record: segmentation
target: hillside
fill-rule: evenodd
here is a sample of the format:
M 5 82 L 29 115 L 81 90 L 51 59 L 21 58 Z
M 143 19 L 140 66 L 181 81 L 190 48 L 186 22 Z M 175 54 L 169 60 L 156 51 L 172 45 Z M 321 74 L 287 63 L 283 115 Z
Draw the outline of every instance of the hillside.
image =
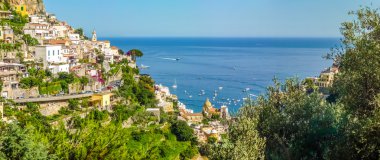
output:
M 1 2 L 2 4 L 6 3 L 10 4 L 10 6 L 20 5 L 21 4 L 25 4 L 26 6 L 27 12 L 30 14 L 44 13 L 45 11 L 45 7 L 42 0 L 0 0 L 0 4 Z

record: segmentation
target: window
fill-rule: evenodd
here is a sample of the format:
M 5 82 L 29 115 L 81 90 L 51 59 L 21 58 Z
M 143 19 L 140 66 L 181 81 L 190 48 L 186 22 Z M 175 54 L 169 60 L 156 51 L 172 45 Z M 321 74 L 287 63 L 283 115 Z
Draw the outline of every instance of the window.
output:
M 60 53 L 59 49 L 57 54 L 59 55 Z
M 53 49 L 53 55 L 54 57 L 55 52 Z
M 48 52 L 48 56 L 50 56 L 50 49 Z

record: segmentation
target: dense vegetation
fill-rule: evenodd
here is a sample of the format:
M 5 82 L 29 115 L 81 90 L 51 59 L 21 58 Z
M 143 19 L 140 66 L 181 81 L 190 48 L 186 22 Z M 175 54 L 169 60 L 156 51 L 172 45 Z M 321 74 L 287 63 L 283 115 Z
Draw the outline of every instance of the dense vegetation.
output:
M 6 105 L 5 110 L 5 116 L 13 118 L 15 122 L 8 124 L 0 124 L 0 159 L 189 159 L 193 157 L 198 153 L 196 140 L 192 134 L 192 130 L 186 123 L 177 121 L 176 116 L 164 114 L 162 111 L 161 116 L 166 118 L 160 120 L 154 115 L 145 111 L 147 107 L 155 107 L 156 102 L 153 87 L 154 81 L 148 76 L 137 76 L 138 70 L 129 67 L 124 60 L 120 65 L 123 71 L 123 84 L 116 94 L 120 96 L 121 102 L 112 108 L 112 111 L 100 111 L 91 107 L 87 100 L 70 100 L 67 108 L 62 108 L 57 115 L 47 117 L 42 115 L 39 111 L 39 105 L 30 103 L 22 110 L 12 107 L 12 105 Z M 64 83 L 71 83 L 79 79 L 72 75 L 62 73 L 56 78 L 49 75 L 48 71 L 32 69 L 29 71 L 31 76 L 22 80 L 22 83 L 25 88 L 36 86 L 43 88 L 44 83 L 50 83 L 49 85 L 56 83 L 60 86 Z M 48 77 L 53 82 L 42 82 Z M 89 80 L 78 80 L 85 83 Z
M 212 159 L 343 159 L 380 159 L 380 71 L 379 67 L 380 61 L 380 16 L 377 10 L 373 10 L 369 8 L 363 8 L 353 13 L 358 18 L 353 22 L 344 22 L 341 29 L 343 36 L 342 47 L 333 50 L 329 57 L 334 59 L 341 69 L 335 80 L 334 85 L 331 89 L 331 95 L 326 100 L 308 81 L 301 83 L 295 79 L 289 79 L 283 85 L 276 81 L 274 86 L 268 88 L 267 94 L 252 102 L 247 102 L 246 106 L 241 109 L 237 117 L 230 127 L 227 139 L 222 142 L 203 146 L 201 151 Z

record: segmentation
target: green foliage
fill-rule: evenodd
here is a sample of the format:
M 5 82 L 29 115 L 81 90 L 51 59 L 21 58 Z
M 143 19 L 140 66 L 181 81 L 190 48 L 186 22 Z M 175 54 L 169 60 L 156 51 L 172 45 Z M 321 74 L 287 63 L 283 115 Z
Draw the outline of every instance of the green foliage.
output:
M 131 68 L 128 66 L 123 66 L 123 79 L 124 83 L 123 84 L 119 89 L 118 94 L 122 96 L 128 101 L 132 103 L 138 103 L 145 106 L 149 107 L 153 107 L 156 105 L 156 101 L 154 93 L 154 82 L 151 77 L 147 76 L 140 76 L 140 79 L 137 83 L 134 76 L 136 72 L 136 70 Z
M 34 77 L 25 77 L 27 78 L 23 78 L 20 80 L 20 84 L 21 88 L 26 89 L 30 89 L 39 85 L 41 81 L 38 79 Z
M 336 146 L 333 150 L 332 158 L 347 159 L 379 159 L 380 155 L 380 140 L 378 136 L 380 132 L 379 113 L 380 76 L 379 78 L 380 71 L 379 66 L 375 64 L 380 63 L 380 40 L 378 35 L 380 35 L 380 16 L 378 10 L 374 10 L 369 8 L 362 8 L 355 12 L 349 13 L 355 16 L 355 21 L 351 22 L 346 22 L 342 24 L 341 31 L 344 37 L 342 40 L 343 48 L 333 50 L 330 56 L 335 59 L 337 64 L 340 68 L 340 72 L 336 78 L 333 88 L 333 96 L 330 97 L 331 101 L 342 104 L 344 109 L 344 118 L 339 129 L 340 136 Z
M 194 137 L 194 133 L 193 129 L 188 126 L 187 122 L 183 121 L 174 121 L 176 122 L 172 122 L 171 130 L 174 135 L 176 135 L 177 139 L 180 141 L 190 141 L 194 144 L 197 144 L 197 141 L 195 135 Z
M 207 140 L 208 143 L 211 144 L 215 144 L 217 142 L 217 138 L 213 137 L 208 137 Z
M 77 28 L 79 29 L 75 29 L 74 33 L 79 34 L 82 38 L 84 36 L 84 32 L 83 28 Z
M 27 103 L 26 107 L 28 112 L 35 113 L 37 113 L 39 110 L 39 105 L 35 103 Z
M 70 109 L 63 107 L 58 111 L 59 114 L 64 115 L 71 115 L 69 114 L 73 113 Z
M 3 87 L 3 80 L 0 80 L 0 91 L 2 91 Z
M 0 51 L 10 52 L 13 51 L 19 51 L 21 48 L 22 44 L 18 42 L 14 43 L 0 43 Z
M 98 58 L 96 59 L 98 64 L 103 64 L 103 63 L 105 59 L 105 55 L 104 54 L 100 54 L 96 57 Z
M 75 75 L 73 73 L 59 72 L 58 75 L 58 79 L 55 81 L 64 81 L 68 84 L 72 84 L 75 80 Z
M 68 106 L 70 110 L 78 110 L 79 108 L 79 101 L 76 99 L 71 99 L 68 101 L 69 105 Z
M 13 123 L 3 127 L 0 131 L 0 159 L 35 159 L 37 160 L 48 159 L 48 152 L 49 142 L 46 137 L 43 136 L 37 132 L 35 130 L 32 126 L 28 126 L 24 129 L 17 125 Z
M 251 104 L 247 104 L 240 111 L 235 122 L 231 124 L 228 134 L 228 140 L 222 142 L 221 144 L 211 145 L 212 152 L 210 152 L 212 159 L 245 159 L 249 157 L 257 157 L 253 159 L 263 159 L 265 154 L 266 159 L 323 159 L 330 155 L 335 139 L 338 135 L 339 126 L 341 118 L 339 113 L 340 107 L 329 104 L 316 92 L 309 94 L 304 91 L 301 83 L 294 79 L 289 79 L 283 86 L 276 81 L 274 86 L 268 88 L 267 95 L 259 97 L 258 100 Z M 226 153 L 222 155 L 214 155 L 215 152 L 220 153 Z
M 90 104 L 89 99 L 85 99 L 87 98 L 83 99 L 82 100 L 80 104 L 82 108 L 88 108 Z
M 124 55 L 124 51 L 121 49 L 119 49 L 118 52 L 119 55 Z
M 81 86 L 82 84 L 82 88 L 83 90 L 85 86 L 89 83 L 89 79 L 87 77 L 83 76 L 84 77 L 80 77 L 79 79 Z
M 35 46 L 39 44 L 38 40 L 32 37 L 28 34 L 24 34 L 22 38 L 26 45 L 31 46 Z
M 57 94 L 62 91 L 62 87 L 60 82 L 47 82 L 40 84 L 39 91 L 39 93 L 42 95 L 46 94 L 47 95 L 53 95 Z
M 132 56 L 132 60 L 135 61 L 136 61 L 136 57 L 142 57 L 143 56 L 143 52 L 137 49 L 133 49 L 129 51 L 128 50 L 128 55 L 131 55 Z
M 131 105 L 127 106 L 123 105 L 118 105 L 113 107 L 113 116 L 114 120 L 120 122 L 125 121 L 127 120 L 138 112 L 141 112 L 145 110 L 145 108 L 138 105 Z
M 11 19 L 1 19 L 0 25 L 3 26 L 8 25 L 12 28 L 15 35 L 19 35 L 23 34 L 23 27 L 24 27 L 27 22 L 28 24 L 29 17 L 27 16 L 22 16 L 22 15 L 15 12 L 13 12 L 13 18 Z
M 344 37 L 342 41 L 344 49 L 342 50 L 336 49 L 333 53 L 340 67 L 340 73 L 334 86 L 336 92 L 338 93 L 341 100 L 350 112 L 358 115 L 369 116 L 374 111 L 376 106 L 373 102 L 375 98 L 380 92 L 380 70 L 377 63 L 380 63 L 380 40 L 378 36 L 380 33 L 379 27 L 380 17 L 378 10 L 374 10 L 367 8 L 363 8 L 355 12 L 350 12 L 358 18 L 353 22 L 346 22 L 342 24 L 341 31 Z
M 318 90 L 318 87 L 316 86 L 311 78 L 308 78 L 303 81 L 303 86 L 304 86 L 307 93 L 311 93 Z

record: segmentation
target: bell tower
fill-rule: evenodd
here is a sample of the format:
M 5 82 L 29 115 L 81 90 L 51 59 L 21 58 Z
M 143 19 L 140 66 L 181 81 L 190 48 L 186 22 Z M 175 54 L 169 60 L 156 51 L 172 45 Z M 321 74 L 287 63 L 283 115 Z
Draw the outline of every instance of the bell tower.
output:
M 97 41 L 97 35 L 95 30 L 93 30 L 92 35 L 92 41 L 95 42 Z

